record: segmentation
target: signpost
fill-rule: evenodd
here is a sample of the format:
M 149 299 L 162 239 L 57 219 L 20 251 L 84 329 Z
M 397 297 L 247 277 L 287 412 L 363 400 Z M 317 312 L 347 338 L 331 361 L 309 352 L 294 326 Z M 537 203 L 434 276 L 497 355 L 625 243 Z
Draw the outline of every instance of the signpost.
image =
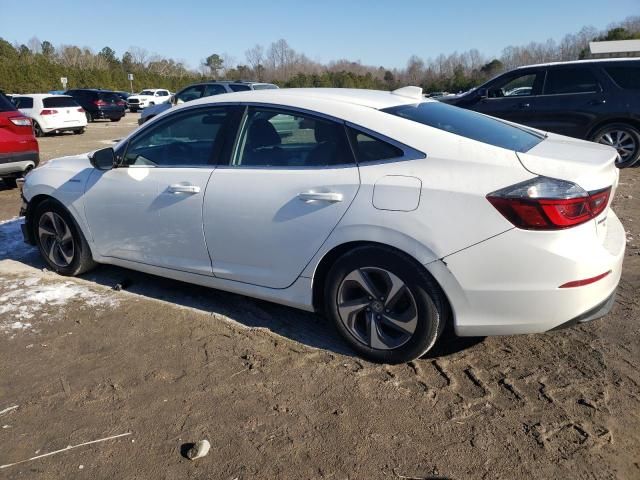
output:
M 134 77 L 134 75 L 130 73 L 128 75 L 128 79 L 130 82 L 131 93 L 133 94 L 134 93 L 133 88 L 133 84 L 132 84 Z
M 67 77 L 61 77 L 60 80 L 64 91 L 65 90 L 67 89 L 67 85 L 68 81 Z

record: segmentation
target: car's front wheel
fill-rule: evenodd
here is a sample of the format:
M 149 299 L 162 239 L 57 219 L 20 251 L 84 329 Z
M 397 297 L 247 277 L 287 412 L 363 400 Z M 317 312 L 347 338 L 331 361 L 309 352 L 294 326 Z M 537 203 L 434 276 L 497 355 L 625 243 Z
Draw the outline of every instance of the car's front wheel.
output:
M 614 147 L 618 151 L 619 157 L 615 164 L 620 168 L 625 168 L 634 165 L 640 158 L 640 132 L 632 126 L 622 123 L 612 123 L 601 128 L 593 134 L 592 140 L 596 142 Z
M 33 129 L 35 137 L 41 137 L 45 134 L 44 133 L 41 127 L 38 123 L 34 121 L 33 124 Z
M 432 278 L 410 258 L 400 252 L 386 247 L 364 246 L 355 249 L 339 258 L 328 273 L 325 291 L 325 309 L 341 334 L 353 348 L 369 360 L 386 363 L 402 363 L 418 358 L 430 350 L 443 330 L 449 314 L 447 302 L 440 288 Z
M 93 268 L 96 264 L 92 258 L 90 249 L 82 233 L 68 211 L 55 201 L 47 200 L 37 206 L 32 225 L 38 247 L 43 258 L 50 268 L 60 274 L 68 276 L 74 276 L 79 275 Z

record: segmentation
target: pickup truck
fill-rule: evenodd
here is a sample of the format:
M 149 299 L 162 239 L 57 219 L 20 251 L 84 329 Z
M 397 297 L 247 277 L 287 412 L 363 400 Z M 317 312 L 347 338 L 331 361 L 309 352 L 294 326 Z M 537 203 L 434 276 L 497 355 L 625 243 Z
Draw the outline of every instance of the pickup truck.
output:
M 127 97 L 127 106 L 132 113 L 150 106 L 166 103 L 171 99 L 171 91 L 164 89 L 144 89 L 140 93 Z

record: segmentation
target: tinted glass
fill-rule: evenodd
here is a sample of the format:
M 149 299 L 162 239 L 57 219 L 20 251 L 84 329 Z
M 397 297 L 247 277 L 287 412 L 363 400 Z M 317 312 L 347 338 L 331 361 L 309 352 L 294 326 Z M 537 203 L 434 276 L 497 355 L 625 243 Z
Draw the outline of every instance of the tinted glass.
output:
M 205 88 L 203 96 L 205 97 L 210 96 L 226 93 L 227 93 L 225 88 L 221 85 L 215 84 L 211 84 L 209 85 L 205 85 Z
M 549 95 L 554 94 L 563 94 L 578 93 L 595 92 L 600 90 L 596 79 L 590 69 L 582 67 L 583 68 L 572 68 L 552 69 L 548 70 L 543 93 Z
M 402 150 L 386 142 L 350 128 L 350 133 L 356 152 L 358 162 L 361 163 L 385 160 L 402 157 L 404 153 Z
M 507 79 L 502 83 L 493 87 L 489 91 L 489 97 L 492 98 L 511 97 L 520 96 L 528 96 L 533 94 L 533 88 L 537 75 L 537 74 L 528 73 L 515 77 L 511 77 Z
M 15 104 L 18 109 L 28 109 L 33 108 L 33 99 L 29 97 L 17 97 L 13 99 Z
M 120 97 L 114 93 L 99 93 L 98 96 L 100 99 L 110 104 L 116 104 L 121 101 Z
M 251 90 L 251 89 L 248 85 L 240 84 L 230 84 L 229 86 L 232 91 L 234 92 Z
M 80 106 L 70 97 L 51 97 L 43 99 L 43 106 L 47 108 L 53 108 L 76 107 Z
M 640 90 L 640 65 L 633 66 L 615 66 L 605 67 L 605 71 L 609 74 L 616 84 L 622 88 L 629 89 Z
M 503 148 L 520 152 L 526 152 L 542 141 L 544 137 L 526 129 L 513 126 L 497 119 L 471 111 L 434 101 L 410 105 L 405 105 L 389 108 L 382 111 L 410 120 L 474 140 Z
M 205 166 L 211 164 L 213 150 L 215 142 L 227 117 L 227 111 L 224 107 L 223 108 L 201 109 L 182 114 L 173 115 L 134 139 L 128 148 L 123 163 L 127 165 L 168 166 Z
M 0 112 L 12 111 L 16 111 L 16 107 L 12 104 L 12 102 L 7 99 L 4 95 L 0 93 Z
M 150 90 L 144 90 L 140 92 L 139 95 L 152 96 L 154 95 L 154 92 Z
M 253 89 L 256 90 L 272 89 L 276 89 L 279 88 L 275 85 L 271 84 L 255 84 L 257 85 L 253 85 Z
M 201 97 L 204 90 L 204 85 L 195 85 L 197 86 L 188 87 L 176 95 L 176 99 L 183 102 L 186 102 L 197 99 Z
M 160 91 L 156 93 L 158 94 L 156 95 L 161 96 L 168 96 L 168 92 L 164 91 Z
M 353 163 L 353 159 L 343 125 L 336 123 L 291 112 L 270 109 L 250 108 L 241 135 L 234 161 L 234 165 L 268 167 L 320 167 Z

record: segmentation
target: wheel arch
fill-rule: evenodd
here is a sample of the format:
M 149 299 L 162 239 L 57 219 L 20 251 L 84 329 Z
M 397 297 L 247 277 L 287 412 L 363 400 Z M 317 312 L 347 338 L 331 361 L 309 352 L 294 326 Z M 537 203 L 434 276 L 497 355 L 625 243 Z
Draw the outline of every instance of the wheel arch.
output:
M 631 126 L 640 131 L 640 120 L 634 118 L 628 117 L 612 117 L 614 118 L 609 118 L 599 121 L 595 125 L 591 127 L 586 137 L 587 140 L 591 140 L 596 132 L 602 128 L 608 125 L 613 124 L 627 124 Z

